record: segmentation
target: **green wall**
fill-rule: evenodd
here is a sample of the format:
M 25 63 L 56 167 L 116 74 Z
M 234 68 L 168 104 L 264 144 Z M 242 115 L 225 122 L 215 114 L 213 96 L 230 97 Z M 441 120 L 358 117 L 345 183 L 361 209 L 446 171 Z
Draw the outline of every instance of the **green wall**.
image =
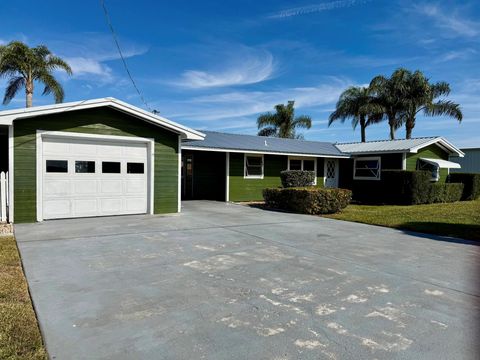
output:
M 30 119 L 18 120 L 14 122 L 14 222 L 36 222 L 36 130 L 61 131 L 110 135 L 147 137 L 155 139 L 154 190 L 154 213 L 172 213 L 178 211 L 178 135 L 168 130 L 163 129 L 131 116 L 110 108 L 98 108 L 41 116 Z
M 278 155 L 264 155 L 264 179 L 244 179 L 244 153 L 230 153 L 230 167 L 229 174 L 230 178 L 229 187 L 229 201 L 252 201 L 263 200 L 262 190 L 269 187 L 281 187 L 280 172 L 287 169 L 288 165 L 288 156 Z M 324 167 L 323 158 L 317 159 L 317 186 L 323 186 L 323 173 Z
M 416 170 L 417 160 L 422 157 L 425 158 L 430 158 L 448 160 L 449 156 L 447 152 L 446 152 L 436 145 L 434 144 L 431 145 L 419 150 L 418 153 L 407 154 L 406 165 L 406 170 Z M 448 174 L 448 169 L 444 168 L 440 168 L 440 177 L 439 182 L 445 182 Z

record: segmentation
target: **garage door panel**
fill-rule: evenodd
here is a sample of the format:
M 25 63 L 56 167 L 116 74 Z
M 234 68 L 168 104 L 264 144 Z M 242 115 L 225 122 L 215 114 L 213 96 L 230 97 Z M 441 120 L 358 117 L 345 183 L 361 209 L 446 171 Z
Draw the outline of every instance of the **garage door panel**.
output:
M 120 141 L 62 138 L 47 138 L 42 139 L 42 160 L 43 164 L 42 185 L 42 210 L 44 219 L 110 215 L 146 213 L 148 208 L 148 153 L 147 144 Z M 59 170 L 58 160 L 68 161 L 68 172 L 65 168 Z M 119 174 L 117 166 L 110 164 L 103 170 L 103 162 L 111 162 L 121 164 Z M 46 165 L 46 159 L 50 160 L 48 173 Z M 94 165 L 79 162 L 94 162 Z

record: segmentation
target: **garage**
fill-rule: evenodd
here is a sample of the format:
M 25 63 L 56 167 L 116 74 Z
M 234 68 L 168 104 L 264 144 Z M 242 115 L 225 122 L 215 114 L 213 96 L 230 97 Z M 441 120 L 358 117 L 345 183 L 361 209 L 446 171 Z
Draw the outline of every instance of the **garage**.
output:
M 149 154 L 152 150 L 153 142 L 148 139 L 119 137 L 115 136 L 94 138 L 90 135 L 69 134 L 67 133 L 57 134 L 45 132 L 39 134 L 41 159 L 38 159 L 39 178 L 39 206 L 38 213 L 45 219 L 134 214 L 150 213 L 149 197 L 151 165 L 149 161 Z

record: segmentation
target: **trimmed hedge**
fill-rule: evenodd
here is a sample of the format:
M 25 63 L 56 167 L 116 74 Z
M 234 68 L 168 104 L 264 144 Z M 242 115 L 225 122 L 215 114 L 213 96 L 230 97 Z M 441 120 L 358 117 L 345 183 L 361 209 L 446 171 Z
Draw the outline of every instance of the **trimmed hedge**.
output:
M 380 181 L 355 181 L 353 187 L 354 199 L 363 203 L 412 205 L 421 204 L 426 204 L 440 202 L 451 202 L 460 201 L 464 192 L 464 188 L 463 184 L 457 183 L 431 183 L 431 173 L 427 171 L 382 170 Z
M 463 192 L 461 200 L 475 200 L 480 198 L 480 174 L 470 173 L 450 173 L 447 179 L 447 183 L 462 183 L 464 186 Z
M 341 189 L 330 189 L 314 187 L 298 187 L 296 188 L 268 188 L 263 190 L 263 196 L 267 207 L 292 211 L 294 212 L 308 214 L 324 214 L 335 213 L 345 208 L 351 200 L 352 194 L 351 190 Z
M 312 185 L 315 181 L 316 175 L 314 171 L 292 170 L 281 171 L 280 175 L 282 186 L 285 188 L 300 187 L 304 187 Z

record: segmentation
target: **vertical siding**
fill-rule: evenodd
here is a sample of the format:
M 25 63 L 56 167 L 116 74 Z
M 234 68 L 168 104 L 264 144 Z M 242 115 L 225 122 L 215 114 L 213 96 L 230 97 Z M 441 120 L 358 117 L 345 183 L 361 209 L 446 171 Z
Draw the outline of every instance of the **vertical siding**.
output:
M 451 169 L 450 172 L 471 173 L 480 173 L 480 148 L 471 148 L 469 149 L 460 149 L 466 154 L 463 158 L 456 156 L 451 156 L 450 161 L 458 163 L 461 165 L 461 169 Z
M 105 108 L 100 108 L 42 116 L 30 119 L 15 120 L 14 125 L 14 216 L 15 222 L 36 222 L 36 130 L 62 131 L 108 135 L 146 137 L 155 139 L 154 188 L 154 213 L 168 213 L 177 212 L 178 198 L 178 135 L 145 122 L 113 109 Z
M 407 154 L 406 165 L 406 170 L 412 171 L 416 169 L 417 160 L 422 157 L 427 158 L 439 159 L 448 160 L 448 153 L 443 150 L 435 144 L 431 145 L 419 150 L 418 153 L 411 154 Z M 448 169 L 442 168 L 440 170 L 440 177 L 439 182 L 445 182 L 448 174 Z

